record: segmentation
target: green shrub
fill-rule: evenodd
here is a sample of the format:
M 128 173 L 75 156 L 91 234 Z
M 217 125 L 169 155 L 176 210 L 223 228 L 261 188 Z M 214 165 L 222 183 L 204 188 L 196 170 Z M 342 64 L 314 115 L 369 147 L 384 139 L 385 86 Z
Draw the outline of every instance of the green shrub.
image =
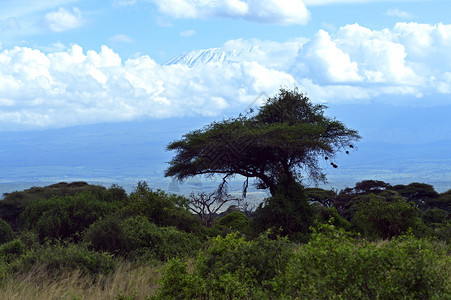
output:
M 194 256 L 198 251 L 201 247 L 203 243 L 201 239 L 193 234 L 181 231 L 174 227 L 163 227 L 159 228 L 163 243 L 156 248 L 155 255 L 157 259 L 162 260 L 167 260 L 171 258 L 178 257 L 185 257 Z
M 444 210 L 436 208 L 433 209 L 428 209 L 422 213 L 421 217 L 425 224 L 439 223 L 443 223 L 449 214 Z
M 111 255 L 103 252 L 90 251 L 84 244 L 75 244 L 63 242 L 63 243 L 50 244 L 48 243 L 37 249 L 33 249 L 12 263 L 10 267 L 13 272 L 26 272 L 34 268 L 38 267 L 42 268 L 51 274 L 57 274 L 60 272 L 70 270 L 79 270 L 84 274 L 96 275 L 97 274 L 107 274 L 116 268 L 116 262 Z
M 190 213 L 188 209 L 188 203 L 186 198 L 172 194 L 168 194 L 160 190 L 152 191 L 145 182 L 140 182 L 134 192 L 130 194 L 130 196 L 123 210 L 124 215 L 131 217 L 134 216 L 143 216 L 159 226 L 174 226 L 181 230 L 188 232 L 200 233 L 204 230 L 200 219 Z
M 49 199 L 42 199 L 34 201 L 29 204 L 21 215 L 23 222 L 25 228 L 33 230 L 37 233 L 41 242 L 48 238 L 52 239 L 57 238 L 74 238 L 93 223 L 100 218 L 111 213 L 117 209 L 119 204 L 115 202 L 107 202 L 100 199 L 90 192 L 83 192 L 73 196 L 57 197 L 53 197 Z
M 10 241 L 0 245 L 0 261 L 9 263 L 13 260 L 21 256 L 26 251 L 24 243 L 20 240 L 19 239 L 15 239 L 15 240 Z
M 93 224 L 86 232 L 84 236 L 84 241 L 88 243 L 97 251 L 107 251 L 111 253 L 132 258 L 136 258 L 145 256 L 160 260 L 166 260 L 171 257 L 192 255 L 201 247 L 201 242 L 199 238 L 192 234 L 180 231 L 173 227 L 159 227 L 155 224 L 150 222 L 147 218 L 140 216 L 131 217 L 124 220 L 115 215 L 111 215 Z
M 235 232 L 237 231 L 241 233 L 246 234 L 250 231 L 251 227 L 251 220 L 243 213 L 239 211 L 233 211 L 221 217 L 214 220 L 212 227 L 212 231 L 213 231 L 224 236 L 229 233 Z
M 101 218 L 92 224 L 90 226 L 83 234 L 83 241 L 88 244 L 89 244 L 92 249 L 96 251 L 105 251 L 109 252 L 113 254 L 121 255 L 125 255 L 127 251 L 127 245 L 128 241 L 125 234 L 123 229 L 122 224 L 125 220 L 118 214 L 111 214 L 103 218 Z
M 393 239 L 389 242 L 370 243 L 364 240 L 355 239 L 349 232 L 329 224 L 321 224 L 313 231 L 310 243 L 296 247 L 289 247 L 286 239 L 270 240 L 266 234 L 251 242 L 238 237 L 237 233 L 214 238 L 206 250 L 199 253 L 193 264 L 179 259 L 170 260 L 164 270 L 159 289 L 155 298 L 160 299 L 388 299 L 451 299 L 451 259 L 447 253 L 449 247 L 416 238 L 412 234 Z
M 451 243 L 451 221 L 446 221 L 448 222 L 436 224 L 432 224 L 432 231 L 431 235 L 447 243 Z
M 341 216 L 339 214 L 336 208 L 334 207 L 329 207 L 329 208 L 322 206 L 320 206 L 316 208 L 317 212 L 315 221 L 318 223 L 328 223 L 332 220 L 332 224 L 337 227 L 340 227 L 345 229 L 348 230 L 351 228 L 351 223 Z
M 450 281 L 451 275 L 450 260 L 444 251 L 435 249 L 429 241 L 416 239 L 411 235 L 399 238 L 378 246 L 374 244 L 356 240 L 348 233 L 342 229 L 337 229 L 332 225 L 322 224 L 319 231 L 315 231 L 310 242 L 306 245 L 302 246 L 294 253 L 285 273 L 280 275 L 274 282 L 274 294 L 281 298 L 322 299 L 447 299 L 451 296 Z
M 308 198 L 302 186 L 295 182 L 290 182 L 286 184 L 280 184 L 277 190 L 273 196 L 266 199 L 264 201 L 257 209 L 255 213 L 254 224 L 255 228 L 261 232 L 270 229 L 277 231 L 281 228 L 283 236 L 288 236 L 293 240 L 297 240 L 304 235 L 308 235 L 310 225 L 312 225 L 314 213 L 312 208 L 308 202 Z
M 268 293 L 271 286 L 271 280 L 284 271 L 290 256 L 291 248 L 286 238 L 279 238 L 275 240 L 269 239 L 268 234 L 262 235 L 251 241 L 247 241 L 236 233 L 232 233 L 224 237 L 220 236 L 213 238 L 210 245 L 205 252 L 201 251 L 197 257 L 193 272 L 187 272 L 187 263 L 178 259 L 169 261 L 161 281 L 161 288 L 158 295 L 160 299 L 170 298 L 174 299 L 184 298 L 188 299 L 197 298 L 203 298 L 214 299 L 220 297 L 225 297 L 233 299 L 238 299 L 256 297 L 260 299 Z
M 422 221 L 419 217 L 419 211 L 413 202 L 406 202 L 405 200 L 398 198 L 388 201 L 385 197 L 373 195 L 367 195 L 365 201 L 360 202 L 357 206 L 357 210 L 352 220 L 352 224 L 367 237 L 371 239 L 376 239 L 380 238 L 387 239 L 392 237 L 401 235 L 407 232 L 409 228 L 415 228 Z
M 0 220 L 0 244 L 13 240 L 15 235 L 13 230 L 9 224 L 5 221 L 1 219 Z
M 5 220 L 16 230 L 20 229 L 20 215 L 28 204 L 41 199 L 49 199 L 53 197 L 59 197 L 74 196 L 82 192 L 87 192 L 93 194 L 98 200 L 109 202 L 124 202 L 127 197 L 125 190 L 117 186 L 112 186 L 111 188 L 107 189 L 101 186 L 90 185 L 85 182 L 74 182 L 70 183 L 60 182 L 61 183 L 54 184 L 44 187 L 34 187 L 22 191 L 18 191 L 10 193 L 5 193 L 2 201 L 0 201 L 0 218 Z

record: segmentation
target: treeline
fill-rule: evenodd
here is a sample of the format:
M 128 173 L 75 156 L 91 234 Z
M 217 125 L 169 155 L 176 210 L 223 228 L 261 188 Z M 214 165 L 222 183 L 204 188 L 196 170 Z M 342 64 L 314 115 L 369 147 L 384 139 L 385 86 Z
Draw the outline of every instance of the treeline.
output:
M 77 272 L 97 283 L 100 279 L 115 273 L 123 262 L 132 262 L 138 266 L 151 265 L 163 271 L 156 290 L 146 296 L 163 299 L 211 299 L 224 298 L 251 299 L 332 298 L 336 297 L 367 299 L 421 298 L 444 299 L 451 296 L 451 245 L 451 190 L 444 193 L 437 193 L 432 186 L 420 183 L 393 186 L 382 181 L 366 180 L 339 192 L 317 188 L 303 188 L 300 184 L 285 185 L 290 191 L 278 191 L 252 210 L 240 203 L 214 215 L 213 221 L 206 224 L 202 218 L 192 212 L 197 197 L 189 198 L 152 189 L 144 182 L 140 182 L 132 193 L 128 194 L 119 186 L 106 187 L 90 185 L 84 182 L 62 183 L 5 194 L 0 204 L 0 286 L 38 269 L 55 280 L 65 272 Z M 118 299 L 140 299 L 135 290 L 126 294 L 117 294 Z

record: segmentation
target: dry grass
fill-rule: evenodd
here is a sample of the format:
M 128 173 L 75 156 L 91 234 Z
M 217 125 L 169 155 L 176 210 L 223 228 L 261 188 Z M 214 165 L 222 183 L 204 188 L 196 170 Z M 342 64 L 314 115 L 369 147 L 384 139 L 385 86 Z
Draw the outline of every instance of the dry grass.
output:
M 126 299 L 145 299 L 149 296 L 155 293 L 157 286 L 157 281 L 160 275 L 159 267 L 144 265 L 139 266 L 128 263 L 122 263 L 115 272 L 106 276 L 101 276 L 93 280 L 92 277 L 83 275 L 78 271 L 62 273 L 57 276 L 47 273 L 41 269 L 37 268 L 28 273 L 8 279 L 1 284 L 0 291 L 0 299 L 37 299 L 41 300 L 58 299 L 94 299 L 98 300 L 107 299 L 118 299 L 120 294 Z

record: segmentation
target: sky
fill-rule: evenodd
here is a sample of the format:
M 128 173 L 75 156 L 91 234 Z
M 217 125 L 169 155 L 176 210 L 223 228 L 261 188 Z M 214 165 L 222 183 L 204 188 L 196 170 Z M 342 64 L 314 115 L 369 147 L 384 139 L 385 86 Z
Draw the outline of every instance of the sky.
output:
M 262 103 L 267 95 L 273 96 L 280 87 L 297 87 L 315 102 L 325 103 L 335 115 L 351 127 L 360 131 L 365 144 L 394 144 L 406 147 L 451 140 L 450 122 L 446 116 L 451 109 L 451 2 L 446 0 L 103 0 L 1 0 L 0 5 L 0 134 L 14 133 L 3 144 L 3 161 L 18 153 L 24 137 L 40 136 L 41 144 L 55 130 L 75 128 L 97 132 L 100 140 L 104 135 L 98 126 L 128 122 L 137 126 L 160 120 L 177 120 L 181 125 L 194 118 L 210 120 L 236 115 L 251 104 Z M 184 125 L 168 135 L 173 139 L 188 126 Z M 442 150 L 440 166 L 450 164 Z M 39 155 L 46 158 L 50 150 L 44 147 Z M 440 169 L 442 178 L 449 170 Z M 390 166 L 382 165 L 378 168 L 388 170 Z M 2 178 L 7 181 L 7 169 Z M 66 147 L 61 139 L 59 147 Z

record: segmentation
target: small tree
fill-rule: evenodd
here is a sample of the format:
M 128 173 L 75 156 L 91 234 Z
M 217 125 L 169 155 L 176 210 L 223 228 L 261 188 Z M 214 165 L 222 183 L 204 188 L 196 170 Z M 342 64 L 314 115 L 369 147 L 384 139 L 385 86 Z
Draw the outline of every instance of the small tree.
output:
M 189 205 L 189 209 L 198 215 L 202 220 L 205 226 L 211 227 L 214 217 L 224 204 L 234 201 L 239 201 L 239 199 L 235 198 L 228 194 L 224 195 L 213 192 L 210 193 L 203 192 L 196 194 L 192 192 L 188 201 Z
M 407 202 L 401 198 L 396 198 L 390 201 L 381 196 L 372 194 L 363 196 L 366 201 L 360 202 L 357 206 L 357 210 L 353 219 L 352 223 L 370 238 L 382 238 L 386 239 L 406 233 L 409 228 L 414 228 L 421 220 L 419 217 L 419 210 L 413 203 Z

